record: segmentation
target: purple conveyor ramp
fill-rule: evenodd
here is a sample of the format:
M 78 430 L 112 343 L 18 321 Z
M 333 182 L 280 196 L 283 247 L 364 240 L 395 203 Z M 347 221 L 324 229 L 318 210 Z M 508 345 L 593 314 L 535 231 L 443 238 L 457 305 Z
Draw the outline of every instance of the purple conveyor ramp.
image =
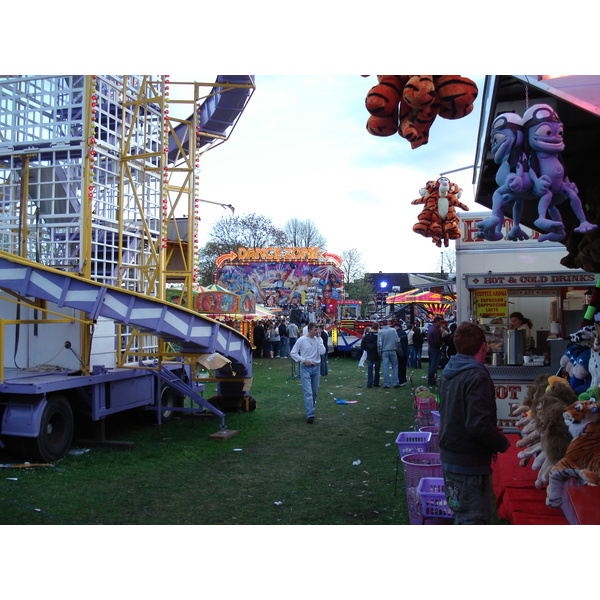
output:
M 242 364 L 246 370 L 245 377 L 252 377 L 252 348 L 250 342 L 239 332 L 225 325 L 187 309 L 162 300 L 84 279 L 76 275 L 58 270 L 0 251 L 0 287 L 16 292 L 22 296 L 43 299 L 62 307 L 69 307 L 86 313 L 91 320 L 102 316 L 135 327 L 142 331 L 154 333 L 163 340 L 178 344 L 182 353 L 218 353 Z

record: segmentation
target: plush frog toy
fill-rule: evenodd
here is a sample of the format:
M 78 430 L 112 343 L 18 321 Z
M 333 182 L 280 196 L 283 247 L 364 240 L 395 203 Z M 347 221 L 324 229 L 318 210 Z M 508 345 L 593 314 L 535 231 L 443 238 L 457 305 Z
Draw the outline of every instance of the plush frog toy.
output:
M 562 241 L 566 237 L 565 228 L 558 206 L 568 199 L 572 210 L 579 221 L 579 225 L 573 229 L 581 234 L 597 229 L 597 224 L 589 223 L 586 219 L 576 185 L 569 181 L 560 155 L 565 148 L 564 139 L 564 127 L 557 114 L 551 106 L 544 104 L 534 104 L 523 114 L 523 127 L 525 134 L 525 144 L 529 167 L 529 174 L 533 188 L 533 196 L 538 199 L 538 218 L 533 224 L 545 233 L 538 240 Z

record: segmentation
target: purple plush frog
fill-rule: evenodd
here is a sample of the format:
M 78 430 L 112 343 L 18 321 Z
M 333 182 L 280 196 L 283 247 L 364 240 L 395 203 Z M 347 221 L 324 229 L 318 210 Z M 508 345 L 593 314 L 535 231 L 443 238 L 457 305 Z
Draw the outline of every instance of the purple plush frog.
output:
M 525 141 L 529 164 L 529 175 L 533 184 L 533 195 L 538 199 L 538 219 L 533 223 L 537 228 L 548 233 L 540 236 L 539 241 L 562 241 L 566 236 L 565 229 L 558 206 L 568 198 L 572 209 L 580 224 L 574 230 L 580 233 L 586 233 L 596 229 L 597 225 L 589 223 L 586 219 L 576 185 L 567 179 L 561 158 L 561 154 L 565 146 L 563 138 L 564 128 L 556 112 L 551 106 L 544 104 L 534 104 L 523 114 L 523 128 L 526 134 Z
M 532 184 L 528 173 L 526 156 L 523 149 L 524 137 L 522 126 L 522 119 L 517 113 L 502 113 L 492 122 L 491 135 L 491 149 L 495 163 L 500 165 L 496 174 L 496 182 L 499 186 L 495 191 L 492 198 L 492 215 L 478 224 L 479 233 L 476 238 L 497 241 L 503 238 L 502 227 L 504 220 L 503 209 L 513 207 L 513 226 L 507 236 L 509 240 L 516 241 L 530 238 L 520 227 L 520 221 L 523 210 L 523 201 L 532 199 Z

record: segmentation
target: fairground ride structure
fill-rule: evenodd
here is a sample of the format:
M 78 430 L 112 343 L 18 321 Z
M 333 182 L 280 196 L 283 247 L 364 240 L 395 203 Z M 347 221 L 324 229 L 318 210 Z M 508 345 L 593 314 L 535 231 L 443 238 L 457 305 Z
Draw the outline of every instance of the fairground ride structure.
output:
M 63 76 L 0 76 L 0 341 L 0 446 L 7 442 L 23 453 L 50 461 L 65 455 L 73 440 L 75 419 L 81 414 L 95 422 L 101 438 L 104 420 L 109 414 L 140 407 L 156 411 L 159 424 L 176 410 L 209 410 L 221 417 L 221 433 L 225 434 L 224 414 L 202 398 L 203 386 L 197 376 L 199 360 L 218 353 L 224 358 L 215 374 L 220 395 L 244 396 L 252 374 L 251 343 L 235 330 L 191 310 L 192 295 L 178 307 L 164 300 L 169 282 L 183 283 L 184 289 L 192 290 L 197 278 L 197 231 L 200 219 L 200 155 L 228 139 L 254 90 L 254 76 L 218 76 L 214 83 L 172 81 L 168 76 L 67 75 Z M 178 253 L 177 270 L 169 270 L 170 257 Z M 183 407 L 186 395 L 197 406 Z M 188 217 L 182 228 L 181 213 Z

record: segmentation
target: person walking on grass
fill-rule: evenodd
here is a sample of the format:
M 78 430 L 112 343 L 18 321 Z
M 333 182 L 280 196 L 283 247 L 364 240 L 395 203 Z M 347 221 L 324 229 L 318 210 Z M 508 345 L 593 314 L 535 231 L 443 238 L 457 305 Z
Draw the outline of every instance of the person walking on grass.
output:
M 367 360 L 367 351 L 363 349 L 363 351 L 358 363 L 358 367 L 363 368 Z M 371 331 L 371 327 L 365 327 L 364 331 L 363 332 L 363 341 L 365 336 Z M 362 347 L 362 341 L 361 343 L 361 349 Z
M 408 349 L 408 338 L 402 322 L 394 322 L 394 328 L 397 333 L 399 340 L 397 355 L 398 357 L 398 376 L 399 384 L 401 387 L 407 384 L 407 371 Z
M 381 367 L 383 371 L 384 383 L 384 388 L 390 388 L 390 378 L 389 367 L 392 366 L 393 382 L 394 387 L 400 387 L 400 383 L 398 377 L 398 360 L 397 351 L 399 347 L 399 339 L 395 329 L 391 328 L 388 321 L 384 320 L 381 328 L 379 332 L 377 341 L 378 351 L 381 358 Z
M 320 370 L 321 376 L 328 376 L 328 353 L 329 335 L 324 324 L 319 324 L 319 334 L 322 340 L 326 351 L 321 357 Z
M 451 356 L 442 373 L 439 386 L 440 408 L 440 424 L 439 437 L 440 457 L 448 506 L 454 511 L 454 525 L 490 524 L 492 493 L 490 480 L 492 456 L 496 453 L 506 451 L 510 445 L 508 438 L 497 427 L 497 410 L 494 384 L 484 364 L 487 350 L 486 336 L 482 329 L 473 323 L 463 322 L 456 330 L 454 338 L 457 354 Z
M 282 320 L 278 328 L 278 330 L 280 337 L 280 358 L 287 358 L 289 355 L 289 345 L 288 328 L 284 320 Z
M 443 320 L 440 316 L 436 316 L 430 325 L 427 332 L 428 358 L 429 363 L 428 368 L 428 385 L 434 388 L 437 384 L 437 371 L 441 362 L 442 336 L 446 331 L 442 332 Z
M 380 358 L 377 347 L 377 338 L 379 330 L 379 323 L 373 323 L 372 327 L 365 329 L 365 334 L 362 339 L 361 344 L 361 348 L 366 355 L 367 367 L 367 388 L 380 387 Z
M 278 327 L 278 323 L 274 323 L 272 322 L 269 327 L 266 333 L 267 338 L 269 343 L 269 358 L 278 358 L 280 353 L 280 336 Z
M 293 348 L 290 355 L 293 360 L 300 364 L 300 377 L 302 386 L 306 415 L 306 422 L 310 424 L 314 423 L 316 402 L 319 387 L 320 377 L 320 367 L 321 357 L 325 354 L 326 350 L 321 337 L 317 323 L 312 322 L 307 325 L 307 333 L 298 339 Z
M 419 324 L 414 324 L 413 331 L 412 344 L 414 356 L 414 362 L 413 367 L 420 369 L 422 368 L 422 350 L 424 341 L 424 337 Z

